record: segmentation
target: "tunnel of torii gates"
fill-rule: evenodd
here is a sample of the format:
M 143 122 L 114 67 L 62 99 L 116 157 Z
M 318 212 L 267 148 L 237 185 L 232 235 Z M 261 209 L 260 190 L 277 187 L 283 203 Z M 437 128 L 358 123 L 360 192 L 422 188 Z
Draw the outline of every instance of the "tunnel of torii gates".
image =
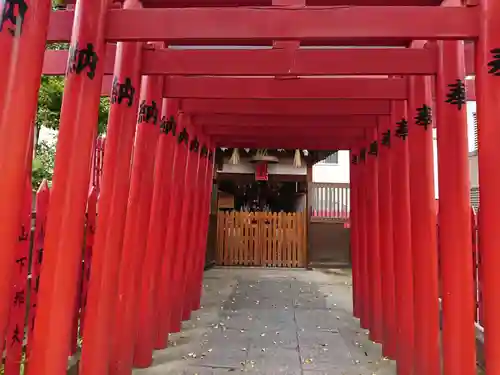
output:
M 500 0 L 483 0 L 478 4 L 463 4 L 450 0 L 443 4 L 427 1 L 360 1 L 348 7 L 337 1 L 213 2 L 213 7 L 183 7 L 201 2 L 153 0 L 112 5 L 106 0 L 80 0 L 62 10 L 51 11 L 50 0 L 5 0 L 0 7 L 0 187 L 0 331 L 4 340 L 9 314 L 11 286 L 26 177 L 30 167 L 34 120 L 41 74 L 66 74 L 54 176 L 45 231 L 44 253 L 32 347 L 28 360 L 27 375 L 65 375 L 81 252 L 92 149 L 95 138 L 99 99 L 102 93 L 111 95 L 103 179 L 88 295 L 80 375 L 130 374 L 132 367 L 149 367 L 153 350 L 166 347 L 168 333 L 177 331 L 193 309 L 199 309 L 215 147 L 277 148 L 319 150 L 349 149 L 352 153 L 352 250 L 354 313 L 374 341 L 382 344 L 384 354 L 397 361 L 398 375 L 438 375 L 460 375 L 473 375 L 476 370 L 467 144 L 466 99 L 476 99 L 479 123 L 480 219 L 480 251 L 483 264 L 485 351 L 487 375 L 500 375 L 500 291 L 498 287 L 500 258 L 500 176 L 498 162 L 500 87 Z M 439 198 L 439 278 L 433 174 L 432 126 L 437 125 Z M 219 50 L 165 48 L 180 45 L 273 46 L 267 49 Z M 70 51 L 45 51 L 46 42 L 70 42 Z M 439 295 L 442 300 L 442 353 L 439 346 Z M 474 73 L 475 81 L 465 79 Z

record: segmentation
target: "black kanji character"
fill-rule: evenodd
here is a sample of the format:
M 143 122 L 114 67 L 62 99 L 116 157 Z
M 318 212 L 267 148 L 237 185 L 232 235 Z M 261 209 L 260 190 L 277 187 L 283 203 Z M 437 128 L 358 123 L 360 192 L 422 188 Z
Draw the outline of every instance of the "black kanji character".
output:
M 39 291 L 40 281 L 40 276 L 37 276 L 35 280 L 34 291 L 37 292 Z
M 21 229 L 21 233 L 18 238 L 18 240 L 19 242 L 28 240 L 29 237 L 29 233 L 26 229 L 24 225 L 22 225 Z
M 160 129 L 163 133 L 168 134 L 170 131 L 175 137 L 176 133 L 176 124 L 175 120 L 173 116 L 170 116 L 167 120 L 165 116 L 161 118 Z
M 11 24 L 8 28 L 9 33 L 13 36 L 17 35 L 21 35 L 26 13 L 28 10 L 28 6 L 24 0 L 5 0 L 3 6 L 3 10 L 0 19 L 0 31 L 1 33 L 6 22 L 8 22 Z
M 447 99 L 446 102 L 457 106 L 460 111 L 466 103 L 466 94 L 465 85 L 463 81 L 457 78 L 456 83 L 450 84 L 447 86 L 451 89 L 447 95 Z
M 152 101 L 151 105 L 147 105 L 145 99 L 141 102 L 138 119 L 138 123 L 144 123 L 142 122 L 149 123 L 152 119 L 152 123 L 156 125 L 158 121 L 158 109 L 155 101 Z
M 366 160 L 366 149 L 364 148 L 363 147 L 360 151 L 359 160 L 363 162 Z
M 190 151 L 197 152 L 198 152 L 199 148 L 199 142 L 196 136 L 190 143 L 190 148 L 189 146 Z
M 38 237 L 37 236 L 37 240 L 43 243 L 45 234 L 45 227 L 42 223 L 41 225 Z
M 95 234 L 96 228 L 94 227 L 96 226 L 88 223 L 87 222 L 87 226 L 89 233 L 94 234 Z
M 34 314 L 31 321 L 31 325 L 30 330 L 33 331 L 34 329 L 35 324 L 36 314 Z M 32 309 L 36 309 L 37 306 L 35 302 L 32 306 Z
M 189 135 L 186 129 L 187 128 L 183 128 L 183 130 L 179 133 L 178 138 L 178 143 L 184 143 L 187 145 L 188 145 L 189 139 Z
M 487 64 L 490 68 L 488 72 L 488 73 L 493 75 L 496 76 L 500 76 L 500 48 L 495 48 L 491 50 L 490 51 L 493 59 Z
M 396 137 L 398 137 L 404 140 L 407 138 L 408 134 L 408 123 L 406 119 L 404 118 L 402 118 L 399 122 L 395 123 L 398 125 L 395 133 Z
M 208 157 L 208 151 L 209 151 L 206 145 L 203 145 L 201 148 L 201 149 L 200 153 L 202 157 Z
M 19 264 L 20 268 L 20 272 L 22 272 L 25 265 L 26 260 L 27 262 L 27 257 L 22 257 L 18 259 L 17 258 L 16 263 Z
M 11 342 L 11 346 L 12 346 L 16 343 L 21 344 L 22 342 L 21 335 L 21 331 L 18 325 L 19 324 L 16 324 L 12 337 Z M 24 337 L 24 332 L 23 335 Z
M 375 156 L 379 155 L 378 154 L 378 145 L 377 141 L 373 141 L 371 144 L 370 142 L 368 154 Z
M 356 155 L 352 155 L 351 159 L 351 163 L 354 165 L 357 165 L 358 163 L 358 156 Z
M 43 259 L 43 255 L 44 251 L 43 248 L 40 248 L 37 252 L 37 263 L 40 264 L 42 263 Z
M 385 131 L 387 132 L 382 133 L 382 135 L 381 144 L 387 147 L 390 147 L 391 131 L 389 130 Z
M 69 53 L 68 68 L 68 73 L 74 73 L 78 74 L 82 73 L 86 69 L 88 69 L 87 76 L 92 80 L 95 76 L 97 65 L 99 59 L 92 43 L 87 43 L 87 47 L 84 49 L 78 49 L 78 43 L 74 44 L 76 45 L 70 47 Z
M 116 103 L 121 104 L 125 98 L 128 102 L 127 104 L 129 108 L 132 106 L 135 92 L 135 88 L 132 85 L 131 79 L 127 77 L 125 80 L 125 83 L 119 83 L 117 77 L 115 76 L 113 81 L 111 97 L 111 102 L 112 104 Z
M 415 123 L 420 126 L 423 126 L 426 131 L 428 127 L 428 126 L 432 124 L 432 111 L 431 107 L 430 107 L 425 104 L 421 107 L 417 109 L 417 114 L 415 117 Z
M 14 306 L 20 306 L 24 304 L 25 302 L 24 290 L 20 291 L 16 291 L 15 293 L 14 300 Z

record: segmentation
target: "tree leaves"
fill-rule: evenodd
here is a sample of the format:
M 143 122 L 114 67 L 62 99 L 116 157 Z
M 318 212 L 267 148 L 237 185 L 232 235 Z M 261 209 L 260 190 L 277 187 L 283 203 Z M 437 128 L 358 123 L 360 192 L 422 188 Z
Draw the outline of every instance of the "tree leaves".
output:
M 45 127 L 50 129 L 59 130 L 59 125 L 60 113 L 63 99 L 64 83 L 64 77 L 52 76 L 43 76 L 41 82 L 39 93 L 38 108 L 36 123 L 37 128 Z M 100 135 L 104 134 L 106 130 L 109 108 L 109 98 L 101 98 L 100 101 L 98 117 L 98 134 Z
M 54 168 L 55 154 L 55 143 L 53 142 L 41 141 L 37 146 L 36 155 L 32 163 L 32 187 L 36 190 L 44 179 L 46 179 L 50 182 L 52 178 Z

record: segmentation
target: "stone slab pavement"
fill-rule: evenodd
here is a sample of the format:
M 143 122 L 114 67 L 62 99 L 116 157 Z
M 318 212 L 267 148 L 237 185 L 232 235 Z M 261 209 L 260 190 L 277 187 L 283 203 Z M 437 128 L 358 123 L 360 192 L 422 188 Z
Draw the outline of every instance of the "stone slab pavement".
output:
M 292 375 L 396 375 L 395 363 L 382 357 L 380 345 L 370 342 L 366 331 L 360 328 L 357 319 L 352 317 L 351 275 L 349 270 L 312 270 L 257 268 L 217 268 L 205 272 L 202 308 L 192 314 L 191 320 L 183 323 L 183 332 L 171 335 L 168 349 L 154 352 L 154 364 L 148 369 L 134 370 L 134 375 L 199 375 L 241 373 L 269 375 L 279 374 Z

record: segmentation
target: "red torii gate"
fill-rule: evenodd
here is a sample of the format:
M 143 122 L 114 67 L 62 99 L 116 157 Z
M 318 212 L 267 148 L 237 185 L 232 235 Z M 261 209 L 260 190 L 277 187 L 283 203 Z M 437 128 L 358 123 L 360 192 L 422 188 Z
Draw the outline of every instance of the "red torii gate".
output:
M 298 49 L 291 54 L 284 49 L 208 50 L 178 49 L 169 48 L 161 49 L 152 49 L 145 47 L 142 54 L 141 71 L 143 75 L 192 75 L 225 76 L 232 75 L 255 76 L 267 76 L 287 74 L 308 76 L 325 75 L 432 75 L 437 73 L 437 49 L 433 47 L 416 49 L 401 48 L 311 49 Z M 62 75 L 66 72 L 68 51 L 47 50 L 44 57 L 43 73 L 47 75 Z M 104 75 L 112 75 L 115 61 L 116 45 L 110 44 L 106 47 L 104 67 Z M 467 43 L 465 48 L 466 68 L 466 75 L 474 74 L 474 54 L 472 43 Z M 289 63 L 293 56 L 293 65 Z
M 132 366 L 147 367 L 151 362 L 152 349 L 166 346 L 166 338 L 199 303 L 203 250 L 213 169 L 212 154 L 215 146 L 327 149 L 348 148 L 353 152 L 351 168 L 354 312 L 389 357 L 398 360 L 398 375 L 436 375 L 440 373 L 437 265 L 431 128 L 433 121 L 431 108 L 436 107 L 439 151 L 441 288 L 443 301 L 443 366 L 445 375 L 475 374 L 475 345 L 471 271 L 465 76 L 475 72 L 480 126 L 481 240 L 484 280 L 485 348 L 488 374 L 500 374 L 500 325 L 495 322 L 500 310 L 500 293 L 495 289 L 500 235 L 497 231 L 500 179 L 494 169 L 499 135 L 496 110 L 500 99 L 500 1 L 488 0 L 470 8 L 450 0 L 446 6 L 394 6 L 388 1 L 382 6 L 341 6 L 332 1 L 317 7 L 294 3 L 272 7 L 270 3 L 241 4 L 255 7 L 191 8 L 189 2 L 149 1 L 144 6 L 179 8 L 143 9 L 138 2 L 127 0 L 122 9 L 111 9 L 108 0 L 78 0 L 74 10 L 50 12 L 50 3 L 33 0 L 6 0 L 0 13 L 0 50 L 6 58 L 0 59 L 0 169 L 2 176 L 0 202 L 0 332 L 4 332 L 8 318 L 11 276 L 22 208 L 22 197 L 40 74 L 61 74 L 66 52 L 47 52 L 44 57 L 45 42 L 71 42 L 53 186 L 47 224 L 44 261 L 33 347 L 28 368 L 28 375 L 61 375 L 65 373 L 89 176 L 90 158 L 100 93 L 110 93 L 110 86 L 103 86 L 103 76 L 112 72 L 115 82 L 108 128 L 108 140 L 89 295 L 81 369 L 83 375 L 129 374 Z M 273 40 L 317 46 L 394 45 L 409 47 L 412 40 L 438 41 L 429 48 L 358 50 L 297 50 L 289 43 L 268 51 L 183 51 L 162 49 L 164 45 L 271 45 Z M 374 75 L 411 75 L 407 78 L 313 78 L 297 78 L 303 75 Z M 273 116 L 313 116 L 287 127 Z M 239 115 L 257 116 L 254 126 L 242 132 Z M 192 217 L 204 231 L 196 237 L 188 234 Z M 289 129 L 290 135 L 277 137 L 276 130 L 258 131 L 263 126 Z M 474 40 L 476 51 L 465 54 L 462 40 Z M 354 116 L 369 115 L 373 124 L 361 127 Z M 173 77 L 173 75 L 228 75 L 234 77 Z M 115 62 L 105 55 L 117 41 Z M 335 116 L 354 115 L 349 121 L 336 123 Z M 161 225 L 166 212 L 170 230 Z M 142 42 L 155 42 L 144 52 Z M 168 279 L 173 291 L 164 289 Z M 281 76 L 276 80 L 260 75 Z M 191 280 L 184 275 L 193 269 Z M 213 114 L 232 117 L 210 118 Z

